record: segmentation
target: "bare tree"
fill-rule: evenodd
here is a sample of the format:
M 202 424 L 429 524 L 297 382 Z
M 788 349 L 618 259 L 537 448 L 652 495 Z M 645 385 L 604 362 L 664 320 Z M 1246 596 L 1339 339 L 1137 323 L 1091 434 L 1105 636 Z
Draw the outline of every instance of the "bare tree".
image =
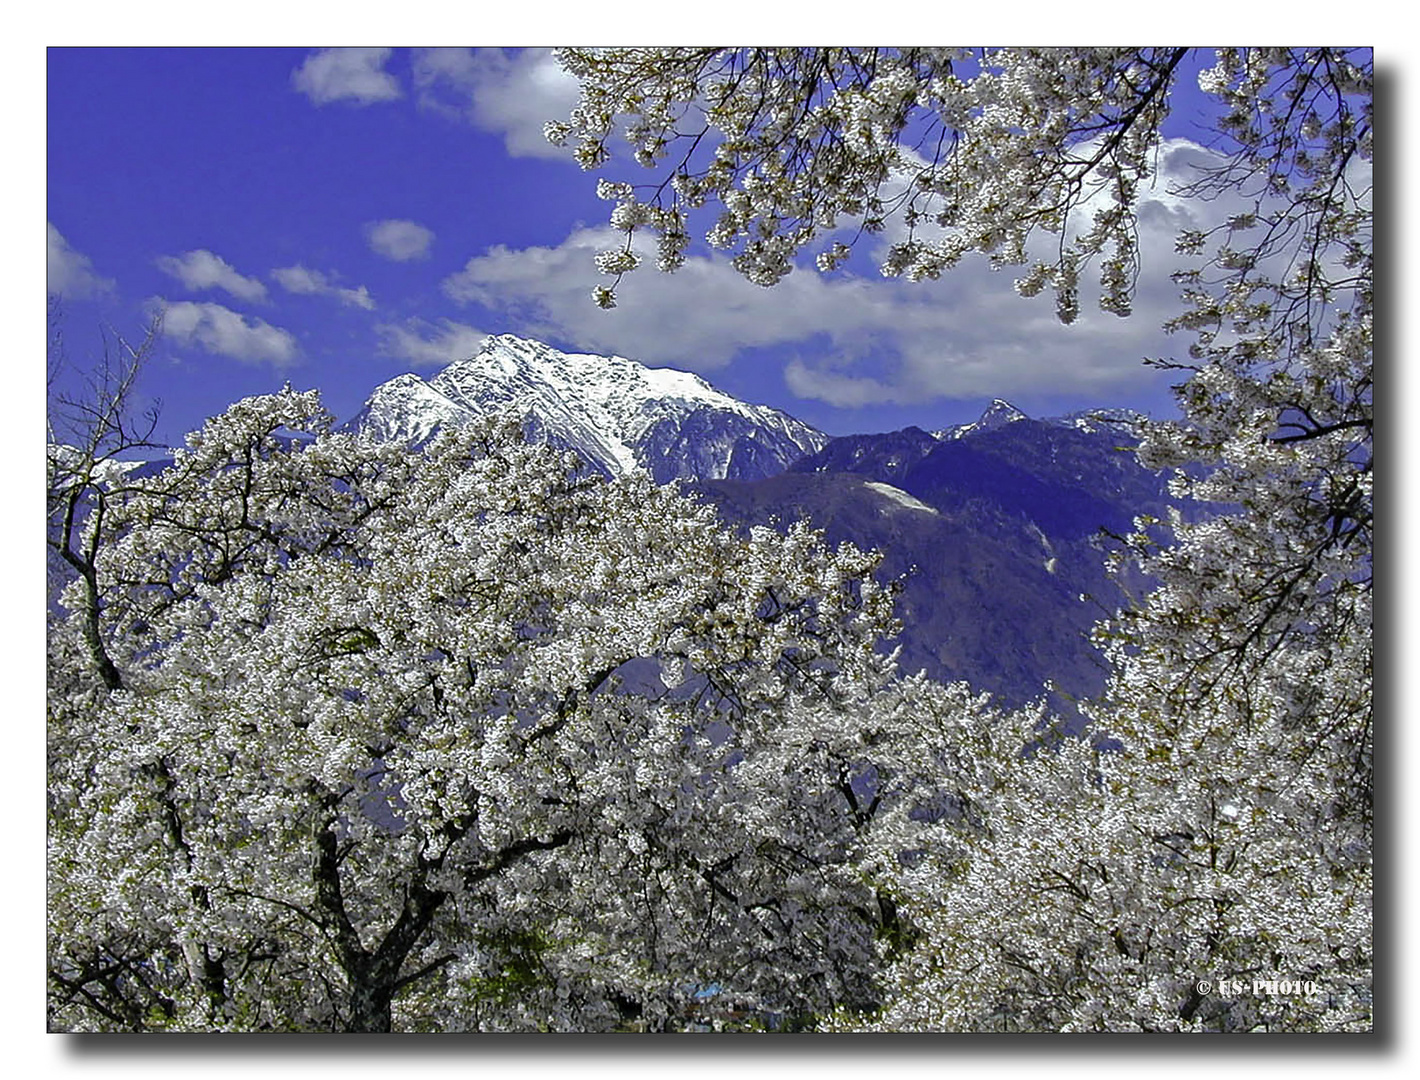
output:
M 125 454 L 158 447 L 153 438 L 161 405 L 157 400 L 140 412 L 135 409 L 135 386 L 140 372 L 161 334 L 161 317 L 152 318 L 137 346 L 110 329 L 103 330 L 101 358 L 78 393 L 56 393 L 55 386 L 67 360 L 62 333 L 61 309 L 57 297 L 50 297 L 48 313 L 50 327 L 48 385 L 50 400 L 47 421 L 47 530 L 49 591 L 52 602 L 75 575 L 83 583 L 79 601 L 84 607 L 90 656 L 104 682 L 111 690 L 121 686 L 121 677 L 105 651 L 99 631 L 99 598 L 96 563 L 102 520 L 115 486 L 121 484 L 125 468 L 118 464 Z

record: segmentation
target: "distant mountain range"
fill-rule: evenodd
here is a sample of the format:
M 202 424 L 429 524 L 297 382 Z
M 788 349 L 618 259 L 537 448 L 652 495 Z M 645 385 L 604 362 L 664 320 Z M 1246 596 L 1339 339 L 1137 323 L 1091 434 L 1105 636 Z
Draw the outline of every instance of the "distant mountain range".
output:
M 997 398 L 976 421 L 932 432 L 913 427 L 896 432 L 832 438 L 778 410 L 737 401 L 689 373 L 642 365 L 626 358 L 563 353 L 540 342 L 505 335 L 490 338 L 477 355 L 454 363 L 427 381 L 408 374 L 381 385 L 349 426 L 380 438 L 400 438 L 419 446 L 441 426 L 509 407 L 522 411 L 529 436 L 576 450 L 591 466 L 612 477 L 642 468 L 659 482 L 678 482 L 737 526 L 808 519 L 834 543 L 845 540 L 884 552 L 881 574 L 901 581 L 902 666 L 941 678 L 963 679 L 1014 704 L 1036 697 L 1051 680 L 1062 699 L 1099 691 L 1104 671 L 1087 637 L 1094 623 L 1125 600 L 1120 586 L 1105 573 L 1102 532 L 1127 533 L 1138 513 L 1162 514 L 1169 501 L 1164 478 L 1139 466 L 1132 451 L 1138 414 L 1112 409 L 1037 420 Z
M 1094 624 L 1127 600 L 1123 588 L 1105 570 L 1107 535 L 1127 533 L 1138 514 L 1164 515 L 1170 502 L 1165 477 L 1138 466 L 1127 429 L 1110 422 L 1077 424 L 1073 418 L 1039 421 L 1019 415 L 1007 424 L 966 425 L 963 434 L 938 437 L 919 429 L 835 439 L 775 477 L 749 482 L 705 481 L 693 488 L 736 525 L 807 517 L 833 544 L 844 540 L 883 552 L 882 576 L 900 581 L 901 666 L 947 680 L 962 679 L 1015 705 L 1040 695 L 1048 679 L 1056 688 L 1056 705 L 1100 691 L 1105 671 L 1088 636 Z
M 1171 502 L 1164 477 L 1141 467 L 1132 451 L 1139 414 L 1110 409 L 1037 421 L 999 398 L 976 421 L 932 432 L 913 427 L 894 432 L 832 438 L 777 409 L 740 402 L 687 372 L 647 367 L 626 358 L 564 353 L 540 342 L 504 335 L 490 338 L 477 355 L 453 363 L 429 380 L 406 374 L 380 385 L 345 428 L 421 447 L 441 427 L 510 408 L 522 414 L 528 436 L 574 450 L 595 470 L 613 478 L 639 469 L 715 505 L 726 522 L 740 528 L 806 519 L 835 543 L 846 541 L 884 553 L 880 576 L 900 582 L 901 666 L 943 679 L 961 679 L 1014 705 L 1038 696 L 1051 681 L 1057 705 L 1101 689 L 1104 671 L 1088 637 L 1093 624 L 1127 600 L 1122 586 L 1105 572 L 1104 535 L 1128 533 L 1137 514 L 1163 516 Z M 164 461 L 136 465 L 143 474 L 161 469 Z

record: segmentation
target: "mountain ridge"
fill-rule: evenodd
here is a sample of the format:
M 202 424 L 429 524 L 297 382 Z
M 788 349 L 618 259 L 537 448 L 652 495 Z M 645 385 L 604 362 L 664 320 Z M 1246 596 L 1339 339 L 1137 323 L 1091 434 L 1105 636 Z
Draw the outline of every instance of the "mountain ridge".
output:
M 1069 699 L 1095 695 L 1103 689 L 1104 667 L 1089 635 L 1100 617 L 1128 603 L 1128 592 L 1146 586 L 1142 580 L 1114 578 L 1105 566 L 1109 535 L 1129 532 L 1137 514 L 1164 515 L 1170 502 L 1165 476 L 1139 466 L 1119 425 L 1134 422 L 1129 417 L 1077 423 L 1074 416 L 1035 421 L 1021 414 L 1001 423 L 972 426 L 955 438 L 908 427 L 896 432 L 838 437 L 776 477 L 751 482 L 709 481 L 694 485 L 693 494 L 714 505 L 727 522 L 737 527 L 805 519 L 833 544 L 844 540 L 882 553 L 881 577 L 899 582 L 901 668 L 946 681 L 963 680 L 1013 706 L 1056 688 L 1055 706 L 1070 715 Z
M 670 368 L 653 368 L 619 356 L 563 352 L 533 340 L 507 334 L 490 337 L 477 354 L 448 365 L 428 381 L 407 373 L 378 386 L 347 428 L 420 445 L 442 426 L 508 408 L 522 413 L 529 437 L 577 451 L 594 468 L 613 478 L 643 469 L 661 483 L 679 479 L 756 478 L 780 471 L 802 455 L 820 449 L 830 437 L 778 409 L 743 402 L 718 390 L 695 374 Z

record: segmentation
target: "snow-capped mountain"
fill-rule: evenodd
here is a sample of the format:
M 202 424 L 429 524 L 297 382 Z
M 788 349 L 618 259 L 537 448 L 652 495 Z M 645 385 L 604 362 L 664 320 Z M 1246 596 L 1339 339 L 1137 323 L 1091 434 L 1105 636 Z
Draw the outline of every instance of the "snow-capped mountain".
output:
M 1144 414 L 1128 409 L 1107 408 L 1083 410 L 1052 417 L 1042 418 L 1042 422 L 1075 428 L 1084 432 L 1113 431 L 1137 435 L 1140 423 L 1147 419 Z M 998 398 L 992 400 L 976 421 L 956 425 L 930 433 L 938 440 L 953 440 L 999 428 L 1011 423 L 1032 418 L 1008 401 Z
M 994 429 L 1016 421 L 1028 419 L 1026 414 L 1007 401 L 997 398 L 991 402 L 976 421 L 947 428 L 933 433 L 939 439 L 958 439 L 974 433 Z
M 441 427 L 507 408 L 521 413 L 531 436 L 573 449 L 611 477 L 645 469 L 658 483 L 679 479 L 754 479 L 778 473 L 798 458 L 823 448 L 828 436 L 778 410 L 741 401 L 719 391 L 694 374 L 667 368 L 651 368 L 622 357 L 565 353 L 537 341 L 504 334 L 489 338 L 477 355 L 453 363 L 428 381 L 408 373 L 379 386 L 349 426 L 381 438 L 423 443 Z

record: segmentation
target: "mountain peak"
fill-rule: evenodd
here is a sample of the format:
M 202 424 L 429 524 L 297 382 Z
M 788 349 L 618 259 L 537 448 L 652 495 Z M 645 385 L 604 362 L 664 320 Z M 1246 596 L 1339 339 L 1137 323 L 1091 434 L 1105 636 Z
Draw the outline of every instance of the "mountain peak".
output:
M 1023 419 L 1030 419 L 1026 414 L 1004 399 L 994 398 L 990 404 L 983 412 L 976 423 L 982 427 L 993 427 Z
M 386 438 L 404 438 L 420 444 L 445 423 L 458 423 L 486 413 L 511 409 L 522 413 L 530 436 L 575 450 L 595 468 L 613 477 L 646 470 L 659 482 L 677 479 L 751 478 L 776 473 L 801 456 L 818 450 L 827 440 L 825 435 L 776 409 L 743 402 L 717 390 L 693 373 L 667 368 L 652 368 L 625 357 L 564 352 L 535 340 L 504 334 L 489 336 L 475 355 L 451 364 L 426 382 L 410 374 L 379 386 L 353 425 Z
M 968 435 L 998 428 L 1016 421 L 1030 419 L 1028 415 L 1006 400 L 999 398 L 993 398 L 989 405 L 985 408 L 977 420 L 971 423 L 958 425 L 934 433 L 938 439 L 958 439 Z

